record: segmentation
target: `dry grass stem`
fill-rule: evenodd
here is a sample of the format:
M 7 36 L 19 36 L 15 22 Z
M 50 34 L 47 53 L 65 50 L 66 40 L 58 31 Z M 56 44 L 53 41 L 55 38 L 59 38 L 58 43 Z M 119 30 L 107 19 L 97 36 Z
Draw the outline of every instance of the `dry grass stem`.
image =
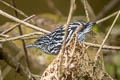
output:
M 9 37 L 9 35 L 0 34 L 0 37 L 5 38 Z
M 3 80 L 2 72 L 1 67 L 0 65 L 0 80 Z
M 20 14 L 24 16 L 24 17 L 28 17 L 24 12 L 16 8 L 3 0 L 0 0 L 0 2 L 13 9 L 19 13 Z
M 96 18 L 95 14 L 91 6 L 88 2 L 87 0 L 83 1 L 85 0 L 80 0 L 84 6 L 84 2 L 85 2 L 86 7 L 89 14 L 89 16 L 93 17 L 91 18 L 90 18 L 93 22 Z
M 20 36 L 14 37 L 9 38 L 5 39 L 4 38 L 0 40 L 0 42 L 11 41 L 22 39 L 26 40 L 35 39 L 36 39 L 36 37 L 34 38 L 28 38 L 35 35 L 44 35 L 44 33 L 38 32 L 32 32 L 34 33 L 25 34 Z M 112 50 L 120 50 L 120 47 L 116 46 L 111 46 L 105 45 L 101 48 L 103 49 Z M 101 46 L 99 44 L 95 44 L 87 42 L 84 42 L 85 45 L 95 48 L 99 48 Z M 7 37 L 8 37 L 8 35 L 4 35 Z M 37 38 L 38 38 L 38 37 L 37 36 Z M 69 43 L 68 42 L 68 44 L 69 44 Z
M 32 30 L 36 30 L 44 33 L 51 33 L 48 31 L 43 29 L 33 25 L 23 21 L 7 13 L 1 10 L 0 9 L 0 14 L 10 19 L 22 24 L 26 25 L 28 27 L 34 29 Z
M 86 15 L 87 21 L 88 23 L 90 20 L 88 10 L 87 3 L 86 5 L 87 0 L 83 0 L 83 3 Z
M 88 2 L 87 0 L 86 1 L 86 5 L 88 9 L 89 15 L 92 17 L 91 20 L 95 20 L 96 16 L 91 6 Z
M 120 47 L 116 46 L 111 46 L 105 45 L 101 48 L 103 49 L 110 50 L 120 50 Z M 86 42 L 84 42 L 84 44 L 90 47 L 99 48 L 100 48 L 101 45 L 92 43 Z
M 119 11 L 117 11 L 108 16 L 97 21 L 95 22 L 98 24 L 103 22 L 114 16 L 118 14 Z
M 120 14 L 120 11 L 119 11 L 113 22 L 111 26 L 104 39 L 101 45 L 96 54 L 95 58 L 95 62 L 96 62 L 100 52 L 105 43 L 105 42 L 109 36 L 109 35 L 113 28 Z
M 34 32 L 32 33 L 31 33 L 19 36 L 10 38 L 5 38 L 0 40 L 0 43 L 8 41 L 11 41 L 20 39 L 31 36 L 36 35 L 43 35 L 43 33 L 39 32 Z
M 65 25 L 65 30 L 64 41 L 62 47 L 62 49 L 60 51 L 59 55 L 58 55 L 60 59 L 59 66 L 59 71 L 58 76 L 59 80 L 61 80 L 62 72 L 61 73 L 62 65 L 61 67 L 62 61 L 62 60 L 65 48 L 67 36 L 68 36 L 68 29 L 70 21 L 72 17 L 73 11 L 74 11 L 76 7 L 75 0 L 71 0 L 70 12 L 69 13 L 67 21 Z
M 22 23 L 18 23 L 16 24 L 12 27 L 9 28 L 1 33 L 2 34 L 7 34 L 8 33 L 14 29 Z M 27 21 L 36 16 L 34 15 L 33 15 L 29 17 L 23 20 L 23 21 Z
M 26 42 L 23 40 L 21 40 L 23 49 L 24 51 L 26 62 L 26 64 L 29 70 L 30 70 L 30 63 L 28 57 L 28 52 L 26 48 Z M 23 35 L 24 34 L 22 28 L 20 24 L 18 27 L 19 35 Z M 15 8 L 17 8 L 16 5 L 15 0 L 11 0 L 12 4 Z M 19 18 L 19 15 L 17 11 L 15 10 L 13 10 L 16 17 L 17 18 Z

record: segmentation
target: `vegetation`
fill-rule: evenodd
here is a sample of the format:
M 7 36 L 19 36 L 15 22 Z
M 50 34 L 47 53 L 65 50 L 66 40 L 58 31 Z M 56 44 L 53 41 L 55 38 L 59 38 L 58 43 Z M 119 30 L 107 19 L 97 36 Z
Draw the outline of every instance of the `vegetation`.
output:
M 0 23 L 0 76 L 0 80 L 11 80 L 15 79 L 20 80 L 29 80 L 27 79 L 34 80 L 115 80 L 120 80 L 120 52 L 119 54 L 120 46 L 120 32 L 119 28 L 120 24 L 119 16 L 120 12 L 120 0 L 113 0 L 109 1 L 101 0 L 97 1 L 77 0 L 69 0 L 71 1 L 65 0 L 39 0 L 39 5 L 37 1 L 32 1 L 12 0 L 7 1 L 5 0 L 1 0 L 0 3 L 0 17 L 1 22 Z M 67 45 L 64 40 L 60 53 L 57 55 L 50 55 L 46 54 L 39 49 L 35 48 L 26 48 L 26 45 L 33 43 L 36 39 L 53 31 L 59 26 L 64 24 L 66 29 L 65 36 L 65 40 L 67 36 L 67 31 L 69 23 L 76 21 L 84 21 L 86 22 L 95 21 L 97 24 L 93 29 L 86 37 L 86 42 L 82 43 L 77 42 L 76 34 L 75 32 Z M 33 3 L 34 2 L 34 6 Z

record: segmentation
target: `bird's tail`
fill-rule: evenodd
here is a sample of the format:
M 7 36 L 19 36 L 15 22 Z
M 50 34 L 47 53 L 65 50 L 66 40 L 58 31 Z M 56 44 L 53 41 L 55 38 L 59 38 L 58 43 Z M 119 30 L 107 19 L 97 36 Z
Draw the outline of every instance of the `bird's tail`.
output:
M 29 44 L 31 45 L 27 45 L 26 48 L 36 47 L 36 45 L 34 44 Z

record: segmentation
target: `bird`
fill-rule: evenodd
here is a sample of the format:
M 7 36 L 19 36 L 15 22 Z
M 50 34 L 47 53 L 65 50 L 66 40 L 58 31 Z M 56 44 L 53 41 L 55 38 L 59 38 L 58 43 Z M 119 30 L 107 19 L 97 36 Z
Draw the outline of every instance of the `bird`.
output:
M 32 44 L 27 45 L 27 48 L 35 47 L 40 49 L 41 50 L 45 53 L 49 54 L 56 55 L 59 53 L 64 40 L 65 29 L 65 25 L 63 25 L 61 26 L 52 32 L 39 38 Z M 73 34 L 77 29 L 78 28 L 81 26 L 82 26 L 82 29 L 78 32 L 77 33 L 78 42 L 82 42 L 81 43 L 85 41 L 85 39 L 86 33 L 90 32 L 92 27 L 97 24 L 95 23 L 97 22 L 85 22 L 75 21 L 77 22 L 73 22 L 68 25 L 68 35 L 66 41 L 66 43 L 68 43 L 70 39 Z

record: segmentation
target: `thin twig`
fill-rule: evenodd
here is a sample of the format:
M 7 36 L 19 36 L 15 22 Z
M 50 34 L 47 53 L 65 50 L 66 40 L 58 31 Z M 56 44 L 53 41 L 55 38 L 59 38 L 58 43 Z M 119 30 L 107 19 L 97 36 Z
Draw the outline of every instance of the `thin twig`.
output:
M 86 14 L 87 22 L 91 21 L 90 20 L 88 12 L 88 10 L 86 2 L 88 0 L 83 0 L 82 3 L 83 1 L 84 9 Z
M 65 25 L 65 30 L 64 41 L 62 46 L 62 50 L 61 48 L 59 55 L 60 60 L 59 65 L 59 69 L 58 72 L 59 70 L 58 75 L 59 80 L 61 80 L 62 74 L 62 70 L 61 72 L 62 66 L 62 60 L 65 48 L 67 36 L 68 36 L 68 26 L 72 17 L 73 12 L 75 9 L 76 5 L 75 4 L 75 0 L 71 0 L 70 12 L 69 13 L 67 21 Z
M 34 36 L 32 37 L 28 37 L 20 38 L 24 40 L 29 40 L 41 38 L 38 36 Z M 39 33 L 39 35 L 40 35 L 40 34 Z
M 89 15 L 92 17 L 89 19 L 93 20 L 97 17 L 96 16 L 94 12 L 94 11 L 91 6 L 88 2 L 87 0 L 86 1 L 86 5 L 88 9 Z
M 105 42 L 109 36 L 109 35 L 113 28 L 120 14 L 120 9 L 119 11 L 113 22 L 111 26 L 104 39 L 101 45 L 96 54 L 95 58 L 95 62 L 96 62 L 100 52 L 102 48 L 105 43 Z
M 28 17 L 24 12 L 16 8 L 3 0 L 0 0 L 0 2 L 13 9 L 19 13 L 20 14 L 24 16 L 24 17 Z
M 108 16 L 97 21 L 95 22 L 98 24 L 103 22 L 116 15 L 116 13 L 117 15 L 119 11 L 117 11 Z
M 26 61 L 26 64 L 29 70 L 30 70 L 30 65 L 28 57 L 28 52 L 26 48 L 26 44 L 24 40 L 21 40 L 24 52 Z M 22 35 L 23 35 L 23 33 L 21 25 L 18 26 L 19 34 Z M 18 19 L 19 17 L 18 13 L 15 9 L 14 11 L 15 15 Z M 14 7 L 17 8 L 15 2 L 15 0 L 11 0 Z
M 8 35 L 0 34 L 0 37 L 6 38 L 10 36 Z
M 1 67 L 0 65 L 0 80 L 3 80 L 2 72 Z
M 1 10 L 0 9 L 0 14 L 10 19 L 20 23 L 26 25 L 28 27 L 34 29 L 32 30 L 36 30 L 44 33 L 51 33 L 48 31 L 43 29 L 33 25 L 23 21 L 7 13 Z
M 14 29 L 22 23 L 18 23 L 16 24 L 12 27 L 9 28 L 1 33 L 2 34 L 7 34 L 8 33 Z M 34 15 L 33 15 L 29 17 L 23 20 L 23 21 L 27 21 L 36 16 Z
M 89 1 L 85 0 L 85 4 L 89 14 L 89 17 L 93 17 L 89 19 L 93 20 L 91 21 L 94 21 L 96 18 L 95 14 L 91 6 L 88 2 Z M 84 0 L 79 0 L 83 3 L 81 4 L 84 4 Z
M 32 33 L 21 35 L 22 36 L 13 37 L 5 39 L 1 39 L 0 42 L 0 43 L 8 41 L 12 41 L 22 39 L 27 40 L 29 40 L 29 37 L 36 35 L 45 35 L 43 33 L 39 32 L 32 32 Z M 120 47 L 116 46 L 111 46 L 105 45 L 101 48 L 103 49 L 116 50 L 120 50 Z M 85 45 L 96 48 L 99 48 L 101 46 L 99 44 L 95 44 L 87 42 L 84 42 Z M 35 37 L 34 39 L 36 39 Z M 38 38 L 38 37 L 37 36 L 37 38 Z M 27 38 L 28 39 L 26 39 L 26 38 Z M 32 37 L 32 39 L 33 39 L 33 38 Z M 69 43 L 68 42 L 68 44 L 69 44 Z
M 36 35 L 43 35 L 43 33 L 39 32 L 33 32 L 35 33 L 31 33 L 19 36 L 10 38 L 5 38 L 0 40 L 0 43 L 8 41 L 11 41 L 20 39 L 31 36 Z
M 116 46 L 111 46 L 105 45 L 101 48 L 103 49 L 116 50 L 120 50 L 120 47 Z M 88 42 L 84 42 L 85 45 L 96 48 L 100 48 L 101 45 L 97 44 L 90 43 Z

